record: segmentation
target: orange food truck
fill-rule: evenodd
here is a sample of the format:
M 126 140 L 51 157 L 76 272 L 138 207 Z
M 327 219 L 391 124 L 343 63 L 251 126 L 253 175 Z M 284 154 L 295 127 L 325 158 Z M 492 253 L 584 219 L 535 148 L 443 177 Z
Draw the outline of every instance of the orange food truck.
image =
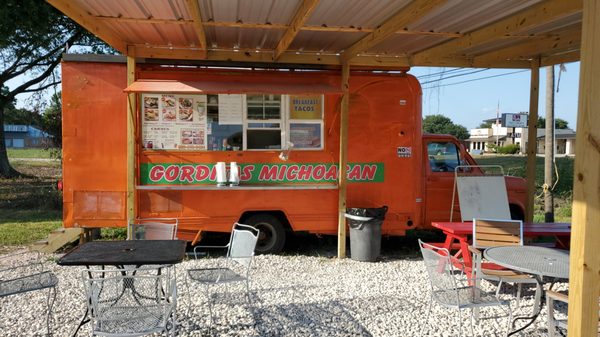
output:
M 68 55 L 62 64 L 64 227 L 122 227 L 127 225 L 127 110 L 129 93 L 135 93 L 136 113 L 135 124 L 135 214 L 137 218 L 178 218 L 178 238 L 196 242 L 203 231 L 228 232 L 235 221 L 255 226 L 261 230 L 258 252 L 279 252 L 291 231 L 335 235 L 338 227 L 338 188 L 337 184 L 340 134 L 341 77 L 339 73 L 322 70 L 272 70 L 230 69 L 137 63 L 134 83 L 127 85 L 126 65 L 123 59 Z M 422 134 L 421 89 L 418 79 L 407 73 L 378 73 L 365 71 L 351 73 L 348 130 L 347 207 L 389 207 L 381 234 L 401 236 L 409 229 L 429 228 L 432 221 L 450 219 L 455 166 L 476 164 L 458 140 L 448 135 L 427 135 Z M 518 219 L 525 214 L 526 187 L 523 178 L 506 177 L 511 213 Z M 226 180 L 219 161 L 240 175 Z M 457 208 L 454 219 L 461 218 Z

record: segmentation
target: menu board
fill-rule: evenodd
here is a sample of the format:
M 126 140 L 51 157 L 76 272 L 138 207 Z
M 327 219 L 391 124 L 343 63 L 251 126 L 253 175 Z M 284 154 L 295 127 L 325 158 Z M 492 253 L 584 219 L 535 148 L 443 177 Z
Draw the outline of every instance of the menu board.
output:
M 206 107 L 206 95 L 184 95 L 162 94 L 142 94 L 142 144 L 145 149 L 185 150 L 206 150 L 206 132 L 207 128 Z
M 317 149 L 321 148 L 322 144 L 321 135 L 321 125 L 316 123 L 290 123 L 290 140 L 294 148 L 299 149 Z
M 241 125 L 243 116 L 243 101 L 244 95 L 236 94 L 218 94 L 218 115 L 219 125 Z

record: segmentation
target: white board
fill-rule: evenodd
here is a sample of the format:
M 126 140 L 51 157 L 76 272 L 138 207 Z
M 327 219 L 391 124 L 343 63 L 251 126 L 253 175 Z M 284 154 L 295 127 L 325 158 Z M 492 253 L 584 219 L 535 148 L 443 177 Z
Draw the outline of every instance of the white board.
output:
M 471 221 L 475 218 L 494 219 L 511 219 L 504 176 L 461 176 L 457 178 L 457 185 L 462 221 Z

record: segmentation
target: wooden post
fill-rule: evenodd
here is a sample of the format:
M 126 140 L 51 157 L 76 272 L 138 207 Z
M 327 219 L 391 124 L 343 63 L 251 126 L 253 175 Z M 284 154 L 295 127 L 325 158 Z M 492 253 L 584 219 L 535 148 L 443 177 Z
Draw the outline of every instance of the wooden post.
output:
M 344 215 L 346 211 L 346 200 L 347 172 L 346 168 L 347 162 L 347 150 L 348 128 L 349 104 L 349 83 L 350 67 L 348 62 L 343 62 L 342 69 L 342 87 L 343 93 L 340 110 L 340 133 L 339 156 L 339 174 L 338 178 L 339 192 L 339 199 L 338 208 L 339 212 L 338 217 L 338 258 L 346 258 L 346 221 Z
M 527 207 L 525 217 L 525 222 L 532 222 L 533 220 L 535 185 L 536 172 L 537 132 L 538 111 L 539 91 L 539 70 L 540 60 L 537 58 L 533 58 L 531 65 L 530 96 L 529 116 L 528 125 L 527 160 L 527 170 L 526 174 L 527 186 Z
M 132 93 L 128 95 L 127 118 L 127 192 L 126 196 L 127 216 L 127 224 L 131 223 L 136 216 L 135 209 L 136 202 L 135 183 L 135 176 L 136 166 L 135 155 L 136 151 L 135 147 L 136 131 L 136 120 L 135 115 L 137 110 L 136 107 L 136 93 Z M 135 81 L 135 72 L 136 64 L 134 52 L 134 48 L 132 46 L 128 46 L 127 65 L 127 84 L 130 85 Z
M 554 110 L 554 66 L 548 66 L 546 69 L 546 95 L 545 134 L 544 183 L 543 187 L 544 193 L 544 212 L 545 218 L 544 222 L 550 223 L 554 222 L 554 202 L 552 189 L 554 177 L 554 159 L 555 155 L 554 132 L 555 125 Z
M 600 2 L 593 0 L 583 0 L 583 14 L 580 75 L 574 178 L 570 264 L 568 336 L 596 336 L 598 325 L 598 300 L 600 292 L 600 255 L 597 250 L 600 239 L 600 56 L 593 53 L 600 51 Z

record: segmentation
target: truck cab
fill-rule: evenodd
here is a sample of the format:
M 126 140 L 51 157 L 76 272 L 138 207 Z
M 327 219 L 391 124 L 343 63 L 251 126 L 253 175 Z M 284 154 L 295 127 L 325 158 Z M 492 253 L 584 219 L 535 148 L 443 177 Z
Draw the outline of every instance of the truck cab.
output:
M 432 221 L 461 221 L 460 207 L 457 197 L 454 201 L 454 214 L 450 215 L 455 176 L 455 167 L 460 166 L 477 166 L 477 162 L 472 158 L 461 143 L 452 135 L 423 134 L 423 164 L 425 177 L 424 181 L 425 185 L 424 190 L 425 194 L 424 221 L 425 226 L 430 226 Z M 526 183 L 523 178 L 506 176 L 505 179 L 510 210 L 512 219 L 524 219 L 526 200 Z M 474 174 L 481 174 L 481 170 L 475 167 L 470 171 Z

